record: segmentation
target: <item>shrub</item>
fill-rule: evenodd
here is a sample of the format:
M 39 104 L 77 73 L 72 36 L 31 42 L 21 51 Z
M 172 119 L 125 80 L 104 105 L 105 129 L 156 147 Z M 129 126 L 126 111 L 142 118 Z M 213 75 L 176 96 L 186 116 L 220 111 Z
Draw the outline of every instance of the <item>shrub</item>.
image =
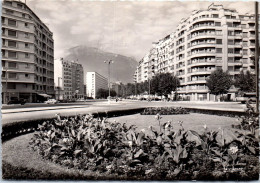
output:
M 181 107 L 175 107 L 177 108 L 171 107 L 151 107 L 144 109 L 144 111 L 140 113 L 143 115 L 154 115 L 158 114 L 162 115 L 166 115 L 183 114 L 188 114 L 188 111 L 185 109 Z
M 223 134 L 232 132 L 216 131 L 210 131 L 205 125 L 203 134 L 195 131 L 185 131 L 182 125 L 182 121 L 178 121 L 179 127 L 174 127 L 171 122 L 161 123 L 162 116 L 158 114 L 155 116 L 158 121 L 160 127 L 160 131 L 155 130 L 151 125 L 148 131 L 142 130 L 139 133 L 134 125 L 129 127 L 116 121 L 110 122 L 105 119 L 94 119 L 92 115 L 80 116 L 66 118 L 61 120 L 59 114 L 56 120 L 46 122 L 39 126 L 40 131 L 35 134 L 31 141 L 31 145 L 33 149 L 38 151 L 44 158 L 71 168 L 77 168 L 81 170 L 90 170 L 106 174 L 112 174 L 121 179 L 150 180 L 189 180 L 193 179 L 202 180 L 234 180 L 238 179 L 245 180 L 250 180 L 258 178 L 258 174 L 259 166 L 257 156 L 259 152 L 257 144 L 245 137 L 245 141 L 239 140 L 239 136 L 231 140 L 227 141 Z

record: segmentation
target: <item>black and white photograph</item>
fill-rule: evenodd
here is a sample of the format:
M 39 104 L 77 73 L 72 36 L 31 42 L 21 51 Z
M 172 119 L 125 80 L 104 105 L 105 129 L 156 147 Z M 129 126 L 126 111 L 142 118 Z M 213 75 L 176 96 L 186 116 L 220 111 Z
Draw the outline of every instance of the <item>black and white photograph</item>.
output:
M 1 182 L 17 181 L 150 181 L 259 181 L 259 141 L 259 5 L 258 1 L 179 1 L 111 0 L 1 0 L 1 65 L 2 69 L 1 82 Z

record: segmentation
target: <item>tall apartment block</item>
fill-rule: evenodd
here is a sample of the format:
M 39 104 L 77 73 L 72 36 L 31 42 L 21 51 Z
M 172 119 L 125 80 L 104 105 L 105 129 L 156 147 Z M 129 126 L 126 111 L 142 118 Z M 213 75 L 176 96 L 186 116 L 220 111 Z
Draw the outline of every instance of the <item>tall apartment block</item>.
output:
M 54 63 L 55 71 L 55 75 L 54 73 L 55 79 L 55 87 L 56 99 L 60 99 L 60 100 L 64 99 L 68 100 L 80 98 L 83 98 L 85 94 L 84 91 L 84 75 L 83 66 L 77 62 L 75 61 L 69 61 L 62 58 L 58 59 L 55 59 L 55 65 Z
M 49 29 L 31 9 L 23 2 L 17 1 L 4 0 L 2 3 L 2 51 L 2 101 L 6 103 L 10 100 L 15 98 L 28 100 L 26 102 L 36 102 L 39 97 L 48 95 L 53 96 L 54 94 L 54 47 L 53 34 Z
M 108 89 L 108 79 L 96 72 L 87 72 L 86 77 L 86 87 L 87 97 L 91 97 L 96 98 L 96 96 L 98 89 Z
M 191 16 L 181 21 L 174 32 L 153 44 L 152 48 L 149 52 L 148 61 L 146 60 L 147 55 L 140 61 L 138 66 L 134 75 L 134 80 L 138 82 L 144 81 L 151 77 L 157 73 L 163 73 L 167 72 L 172 73 L 180 79 L 180 86 L 177 91 L 180 96 L 194 100 L 214 100 L 214 96 L 210 94 L 206 85 L 206 80 L 212 72 L 217 68 L 221 68 L 229 73 L 233 78 L 240 73 L 241 70 L 248 70 L 254 73 L 255 65 L 254 66 L 255 40 L 255 19 L 254 15 L 240 15 L 236 10 L 224 8 L 222 5 L 216 5 L 212 4 L 205 10 L 193 11 Z M 234 99 L 237 88 L 232 87 L 227 96 Z

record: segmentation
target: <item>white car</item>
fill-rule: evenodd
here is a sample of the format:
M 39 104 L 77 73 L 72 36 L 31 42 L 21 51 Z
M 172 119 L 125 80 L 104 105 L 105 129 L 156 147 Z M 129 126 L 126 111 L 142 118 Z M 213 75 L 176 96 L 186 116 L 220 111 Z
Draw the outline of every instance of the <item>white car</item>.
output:
M 56 104 L 57 102 L 57 100 L 55 99 L 49 99 L 43 103 L 48 104 Z

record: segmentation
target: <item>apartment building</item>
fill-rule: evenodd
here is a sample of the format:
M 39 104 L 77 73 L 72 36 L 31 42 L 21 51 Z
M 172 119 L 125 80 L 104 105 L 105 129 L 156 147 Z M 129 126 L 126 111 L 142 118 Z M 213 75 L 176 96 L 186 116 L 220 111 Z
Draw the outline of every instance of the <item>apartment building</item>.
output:
M 76 61 L 72 61 L 71 63 L 72 79 L 72 91 L 74 92 L 75 98 L 84 98 L 84 73 L 83 66 Z
M 60 99 L 61 100 L 65 99 L 68 100 L 82 98 L 84 97 L 84 73 L 83 66 L 77 62 L 75 61 L 71 61 L 62 58 L 58 59 L 55 59 L 55 65 L 54 63 L 55 71 L 55 87 L 56 99 Z
M 87 97 L 91 97 L 96 98 L 96 96 L 98 89 L 106 89 L 107 91 L 108 87 L 108 82 L 107 78 L 106 78 L 98 73 L 96 72 L 87 72 L 86 77 L 86 87 Z
M 4 0 L 2 3 L 2 18 L 1 16 L 2 25 L 2 100 L 4 104 L 13 99 L 24 99 L 28 102 L 34 102 L 39 101 L 43 97 L 50 96 L 48 97 L 54 96 L 54 47 L 53 34 L 49 29 L 31 9 L 23 2 L 17 1 Z
M 193 11 L 190 17 L 181 20 L 175 31 L 157 42 L 153 44 L 153 49 L 149 50 L 150 59 L 148 64 L 150 69 L 148 76 L 152 78 L 152 74 L 169 72 L 177 76 L 180 80 L 180 86 L 178 89 L 178 94 L 184 98 L 188 98 L 191 100 L 214 100 L 214 96 L 210 94 L 206 85 L 206 80 L 212 72 L 217 68 L 221 68 L 225 71 L 228 71 L 233 78 L 240 73 L 241 70 L 248 70 L 254 73 L 255 68 L 254 64 L 255 42 L 255 22 L 254 15 L 241 15 L 236 10 L 224 8 L 222 5 L 217 5 L 211 4 L 207 10 L 203 10 Z M 135 74 L 136 77 L 142 75 L 139 68 L 145 67 L 145 61 L 140 61 Z M 235 97 L 236 88 L 232 87 L 227 95 L 231 98 Z M 141 82 L 146 79 L 142 78 L 135 81 Z

